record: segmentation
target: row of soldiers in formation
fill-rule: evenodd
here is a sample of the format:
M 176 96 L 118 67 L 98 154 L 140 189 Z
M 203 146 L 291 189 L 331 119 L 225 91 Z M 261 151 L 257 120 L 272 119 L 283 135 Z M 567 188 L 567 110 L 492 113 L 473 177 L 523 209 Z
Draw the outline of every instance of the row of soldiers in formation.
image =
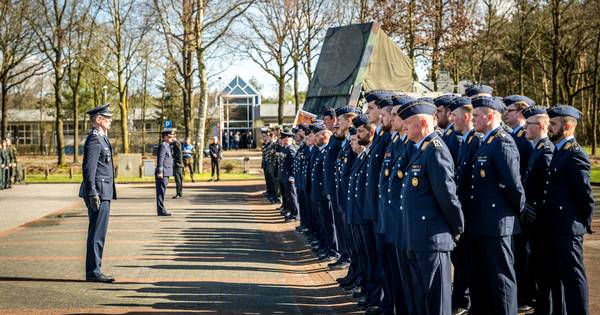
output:
M 288 220 L 301 220 L 297 230 L 303 232 L 321 261 L 335 260 L 328 265 L 333 269 L 349 268 L 347 275 L 337 280 L 345 290 L 352 292 L 360 307 L 370 314 L 516 314 L 520 312 L 543 314 L 588 314 L 588 287 L 583 261 L 583 235 L 592 232 L 592 215 L 594 204 L 590 182 L 590 161 L 575 139 L 575 129 L 582 114 L 572 106 L 541 107 L 525 96 L 494 97 L 490 86 L 477 85 L 469 88 L 463 96 L 453 95 L 417 99 L 384 91 L 370 91 L 364 97 L 368 109 L 365 115 L 358 107 L 346 106 L 326 111 L 322 120 L 287 131 L 276 128 L 263 130 L 263 163 L 268 197 L 274 204 L 282 197 L 282 212 Z
M 16 147 L 12 143 L 10 137 L 7 137 L 0 142 L 0 190 L 12 188 L 12 184 L 20 181 L 20 177 L 17 168 L 17 156 Z

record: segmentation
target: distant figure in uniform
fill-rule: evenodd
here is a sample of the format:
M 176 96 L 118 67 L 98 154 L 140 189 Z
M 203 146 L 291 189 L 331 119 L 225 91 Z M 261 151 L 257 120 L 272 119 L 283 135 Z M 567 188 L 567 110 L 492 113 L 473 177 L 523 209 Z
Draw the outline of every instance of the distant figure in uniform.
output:
M 170 145 L 174 139 L 173 131 L 169 129 L 165 129 L 162 133 L 162 139 L 160 144 L 159 144 L 157 156 L 157 166 L 155 172 L 156 199 L 157 205 L 157 216 L 172 216 L 165 208 L 164 203 L 164 197 L 168 183 L 169 176 L 173 176 L 173 156 Z
M 589 314 L 588 303 L 588 287 L 583 258 L 583 234 L 592 233 L 592 216 L 594 208 L 594 203 L 592 191 L 590 184 L 590 162 L 587 155 L 575 139 L 575 130 L 577 126 L 577 122 L 581 117 L 581 113 L 572 106 L 564 105 L 558 105 L 547 110 L 550 118 L 549 133 L 550 140 L 555 143 L 554 155 L 550 163 L 545 182 L 545 215 L 548 219 L 548 228 L 543 236 L 549 247 L 549 253 L 543 260 L 550 265 L 550 271 L 546 276 L 551 280 L 552 292 L 562 292 L 557 296 L 563 296 L 562 310 L 553 310 L 559 314 Z
M 173 142 L 171 143 L 171 147 L 173 155 L 174 172 L 174 176 L 176 185 L 176 194 L 172 199 L 178 199 L 182 197 L 183 181 L 183 172 L 184 168 L 183 159 L 182 146 L 180 142 L 178 142 L 175 134 L 173 134 Z
M 195 181 L 194 178 L 194 174 L 192 164 L 194 151 L 194 147 L 189 137 L 188 136 L 183 144 L 182 142 L 182 146 L 183 166 L 184 164 L 183 173 L 184 177 L 186 169 L 189 170 L 191 178 L 192 183 L 196 182 Z
M 12 183 L 16 183 L 20 181 L 20 173 L 17 167 L 17 152 L 16 148 L 12 143 L 10 137 L 6 137 L 7 144 L 7 148 L 9 156 L 9 187 L 11 187 Z
M 211 161 L 211 179 L 208 181 L 214 181 L 212 180 L 219 181 L 220 179 L 220 161 L 222 158 L 222 148 L 218 141 L 218 137 L 213 137 L 209 146 L 209 150 Z M 216 173 L 216 180 L 214 177 Z
M 111 125 L 112 113 L 109 109 L 109 103 L 92 109 L 86 113 L 90 116 L 92 127 L 85 141 L 83 162 L 82 166 L 83 178 L 80 188 L 79 197 L 83 198 L 87 208 L 89 221 L 88 229 L 86 263 L 85 267 L 86 275 L 86 281 L 109 283 L 116 281 L 113 277 L 105 275 L 101 272 L 101 263 L 109 217 L 111 200 L 117 199 L 114 177 L 114 170 L 112 156 L 113 151 L 107 135 Z
M 7 174 L 6 170 L 7 170 L 9 162 L 9 157 L 5 148 L 6 146 L 6 140 L 2 139 L 0 143 L 0 190 L 6 189 Z

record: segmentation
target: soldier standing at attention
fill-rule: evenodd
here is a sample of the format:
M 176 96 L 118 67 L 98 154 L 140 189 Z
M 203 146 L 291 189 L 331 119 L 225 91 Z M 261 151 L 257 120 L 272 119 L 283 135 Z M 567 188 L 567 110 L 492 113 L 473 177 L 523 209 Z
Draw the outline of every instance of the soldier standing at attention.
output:
M 80 188 L 79 197 L 83 198 L 87 208 L 89 221 L 88 229 L 86 262 L 85 266 L 86 274 L 86 281 L 95 282 L 110 283 L 116 281 L 113 277 L 105 275 L 101 272 L 101 263 L 109 217 L 111 200 L 117 199 L 114 177 L 114 170 L 112 158 L 112 147 L 109 141 L 107 133 L 110 128 L 112 113 L 109 109 L 109 103 L 92 109 L 87 112 L 92 123 L 92 128 L 86 139 L 84 147 L 84 157 L 82 166 L 83 178 Z
M 542 261 L 551 264 L 551 270 L 547 276 L 551 279 L 552 291 L 561 292 L 558 296 L 564 296 L 563 304 L 564 314 L 589 314 L 588 303 L 588 288 L 583 256 L 583 234 L 592 233 L 592 218 L 594 203 L 590 181 L 590 162 L 588 157 L 575 139 L 575 130 L 577 126 L 577 122 L 581 117 L 581 113 L 572 106 L 564 105 L 559 105 L 549 109 L 548 114 L 550 118 L 549 133 L 550 140 L 555 143 L 555 150 L 546 176 L 544 194 L 545 208 L 548 218 L 548 230 L 543 236 L 549 247 L 549 253 Z
M 178 199 L 182 197 L 183 175 L 184 166 L 183 161 L 183 157 L 181 143 L 177 141 L 176 135 L 173 133 L 173 141 L 171 147 L 173 153 L 174 175 L 175 180 L 176 184 L 176 194 L 172 199 Z
M 173 159 L 170 145 L 173 141 L 174 137 L 172 130 L 166 128 L 162 133 L 162 139 L 159 145 L 157 155 L 157 166 L 155 172 L 156 199 L 157 203 L 157 216 L 172 216 L 164 207 L 164 196 L 168 183 L 169 176 L 173 176 Z
M 501 126 L 501 111 L 505 105 L 500 101 L 488 96 L 472 98 L 474 127 L 476 131 L 484 134 L 481 145 L 472 159 L 469 216 L 467 228 L 470 234 L 471 272 L 471 309 L 468 313 L 479 314 L 489 314 L 493 309 L 493 314 L 517 314 L 517 288 L 514 264 L 514 246 L 513 237 L 520 232 L 519 216 L 525 204 L 525 198 L 519 172 L 519 152 L 513 139 Z
M 437 107 L 432 103 L 418 100 L 408 104 L 398 113 L 404 122 L 404 127 L 407 131 L 407 138 L 416 143 L 404 176 L 401 202 L 399 206 L 402 218 L 402 232 L 405 240 L 407 257 L 411 272 L 408 276 L 415 302 L 414 314 L 451 314 L 451 273 L 450 252 L 455 248 L 455 242 L 464 230 L 464 221 L 461 205 L 456 194 L 456 186 L 454 180 L 454 162 L 450 152 L 440 135 L 436 132 L 433 117 Z
M 3 138 L 0 142 L 0 190 L 3 190 L 5 185 L 4 186 L 5 180 L 5 175 L 4 169 L 5 171 L 6 166 L 9 162 L 8 159 L 8 155 L 4 154 L 6 150 L 4 148 L 5 144 L 5 140 Z

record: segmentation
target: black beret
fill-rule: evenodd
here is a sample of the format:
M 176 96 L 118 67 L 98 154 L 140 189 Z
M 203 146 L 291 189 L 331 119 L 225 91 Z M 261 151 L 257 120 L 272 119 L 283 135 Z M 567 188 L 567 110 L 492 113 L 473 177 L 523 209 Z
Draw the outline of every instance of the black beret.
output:
M 324 130 L 327 130 L 326 126 L 322 123 L 318 122 L 311 124 L 309 128 L 310 128 L 312 132 L 316 134 L 317 133 Z
M 343 107 L 336 108 L 336 116 L 340 116 L 349 113 L 354 112 L 358 114 L 361 114 L 361 110 L 357 107 L 351 106 L 341 106 Z
M 328 116 L 333 118 L 338 116 L 336 114 L 336 109 L 332 108 L 328 108 L 330 109 L 326 109 L 323 115 L 323 117 L 324 117 Z

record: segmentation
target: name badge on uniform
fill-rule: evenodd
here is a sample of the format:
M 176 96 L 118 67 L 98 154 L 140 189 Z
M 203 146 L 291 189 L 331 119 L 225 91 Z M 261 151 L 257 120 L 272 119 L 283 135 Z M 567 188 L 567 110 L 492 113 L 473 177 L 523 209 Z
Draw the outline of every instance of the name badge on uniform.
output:
M 417 187 L 419 182 L 418 179 L 419 178 L 413 177 L 411 181 L 411 183 L 413 187 Z

